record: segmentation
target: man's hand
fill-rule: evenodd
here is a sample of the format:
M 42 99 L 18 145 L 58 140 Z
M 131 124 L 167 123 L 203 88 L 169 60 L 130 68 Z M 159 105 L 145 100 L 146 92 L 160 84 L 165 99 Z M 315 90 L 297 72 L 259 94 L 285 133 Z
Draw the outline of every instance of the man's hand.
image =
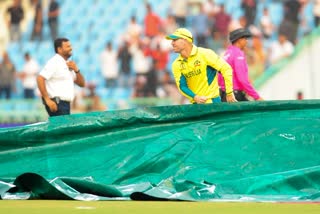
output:
M 227 94 L 226 97 L 226 101 L 229 102 L 237 102 L 237 99 L 236 101 L 235 97 L 233 93 L 229 94 Z
M 194 101 L 198 104 L 202 104 L 206 103 L 207 99 L 207 97 L 205 96 L 201 96 L 197 95 L 194 97 Z
M 56 103 L 52 100 L 48 98 L 49 99 L 45 99 L 45 102 L 46 104 L 49 108 L 51 112 L 56 112 L 58 109 L 58 107 Z
M 69 61 L 68 60 L 67 65 L 69 69 L 74 71 L 77 72 L 79 70 L 75 62 L 73 61 Z

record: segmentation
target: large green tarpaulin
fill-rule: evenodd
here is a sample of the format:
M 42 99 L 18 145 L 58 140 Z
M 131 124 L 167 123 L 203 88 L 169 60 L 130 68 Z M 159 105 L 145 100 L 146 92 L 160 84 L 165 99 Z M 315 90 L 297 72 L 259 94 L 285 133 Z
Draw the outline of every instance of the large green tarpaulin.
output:
M 310 100 L 308 101 L 280 101 L 246 102 L 230 104 L 222 103 L 203 105 L 193 105 L 150 107 L 116 111 L 97 112 L 50 118 L 47 122 L 14 128 L 0 129 L 0 193 L 2 199 L 62 199 L 91 200 L 179 200 L 202 201 L 315 201 L 320 200 L 320 100 Z

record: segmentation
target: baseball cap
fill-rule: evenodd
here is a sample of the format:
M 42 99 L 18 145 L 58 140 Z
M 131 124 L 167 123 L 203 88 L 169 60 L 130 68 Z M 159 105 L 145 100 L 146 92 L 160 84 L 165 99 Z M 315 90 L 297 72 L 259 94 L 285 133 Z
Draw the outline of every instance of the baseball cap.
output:
M 230 31 L 229 38 L 231 43 L 232 43 L 241 38 L 246 37 L 244 38 L 250 37 L 252 36 L 251 32 L 247 29 L 243 28 L 240 28 L 235 30 L 231 32 Z
M 185 39 L 192 43 L 193 41 L 193 37 L 191 32 L 185 28 L 177 28 L 175 32 L 171 34 L 166 36 L 166 39 L 171 40 L 173 40 L 181 38 Z

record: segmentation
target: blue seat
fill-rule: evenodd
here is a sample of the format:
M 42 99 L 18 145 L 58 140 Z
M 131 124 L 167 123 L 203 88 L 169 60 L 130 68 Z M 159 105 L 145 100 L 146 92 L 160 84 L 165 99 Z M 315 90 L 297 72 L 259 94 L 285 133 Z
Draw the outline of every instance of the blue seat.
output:
M 114 98 L 121 99 L 128 99 L 130 97 L 131 91 L 129 89 L 123 88 L 116 88 L 115 93 L 113 95 Z
M 39 45 L 39 43 L 35 41 L 28 41 L 24 43 L 23 45 L 23 49 L 22 53 L 23 51 L 22 55 L 23 54 L 27 52 L 28 52 L 32 55 L 30 56 L 34 56 L 38 49 Z
M 269 5 L 269 12 L 273 23 L 277 26 L 279 26 L 283 18 L 283 8 L 282 3 L 278 2 L 274 2 Z
M 15 42 L 11 42 L 8 46 L 6 51 L 7 51 L 8 54 L 10 58 L 14 56 L 19 53 L 20 53 L 21 45 L 20 47 L 19 43 Z
M 110 99 L 110 92 L 107 88 L 103 87 L 98 87 L 96 90 L 97 95 L 102 99 L 104 100 L 106 99 Z

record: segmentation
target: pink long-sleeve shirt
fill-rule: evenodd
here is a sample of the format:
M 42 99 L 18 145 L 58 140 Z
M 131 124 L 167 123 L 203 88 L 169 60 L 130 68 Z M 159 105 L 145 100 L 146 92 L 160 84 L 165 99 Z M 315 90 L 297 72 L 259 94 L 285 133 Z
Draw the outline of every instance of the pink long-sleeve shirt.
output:
M 250 96 L 256 100 L 260 98 L 260 96 L 249 81 L 248 68 L 244 52 L 236 46 L 230 45 L 227 49 L 224 55 L 224 58 L 232 68 L 233 70 L 233 89 L 236 90 L 240 90 L 245 92 Z M 225 90 L 225 86 L 223 77 L 220 74 L 218 77 L 218 81 L 220 86 L 223 90 Z

